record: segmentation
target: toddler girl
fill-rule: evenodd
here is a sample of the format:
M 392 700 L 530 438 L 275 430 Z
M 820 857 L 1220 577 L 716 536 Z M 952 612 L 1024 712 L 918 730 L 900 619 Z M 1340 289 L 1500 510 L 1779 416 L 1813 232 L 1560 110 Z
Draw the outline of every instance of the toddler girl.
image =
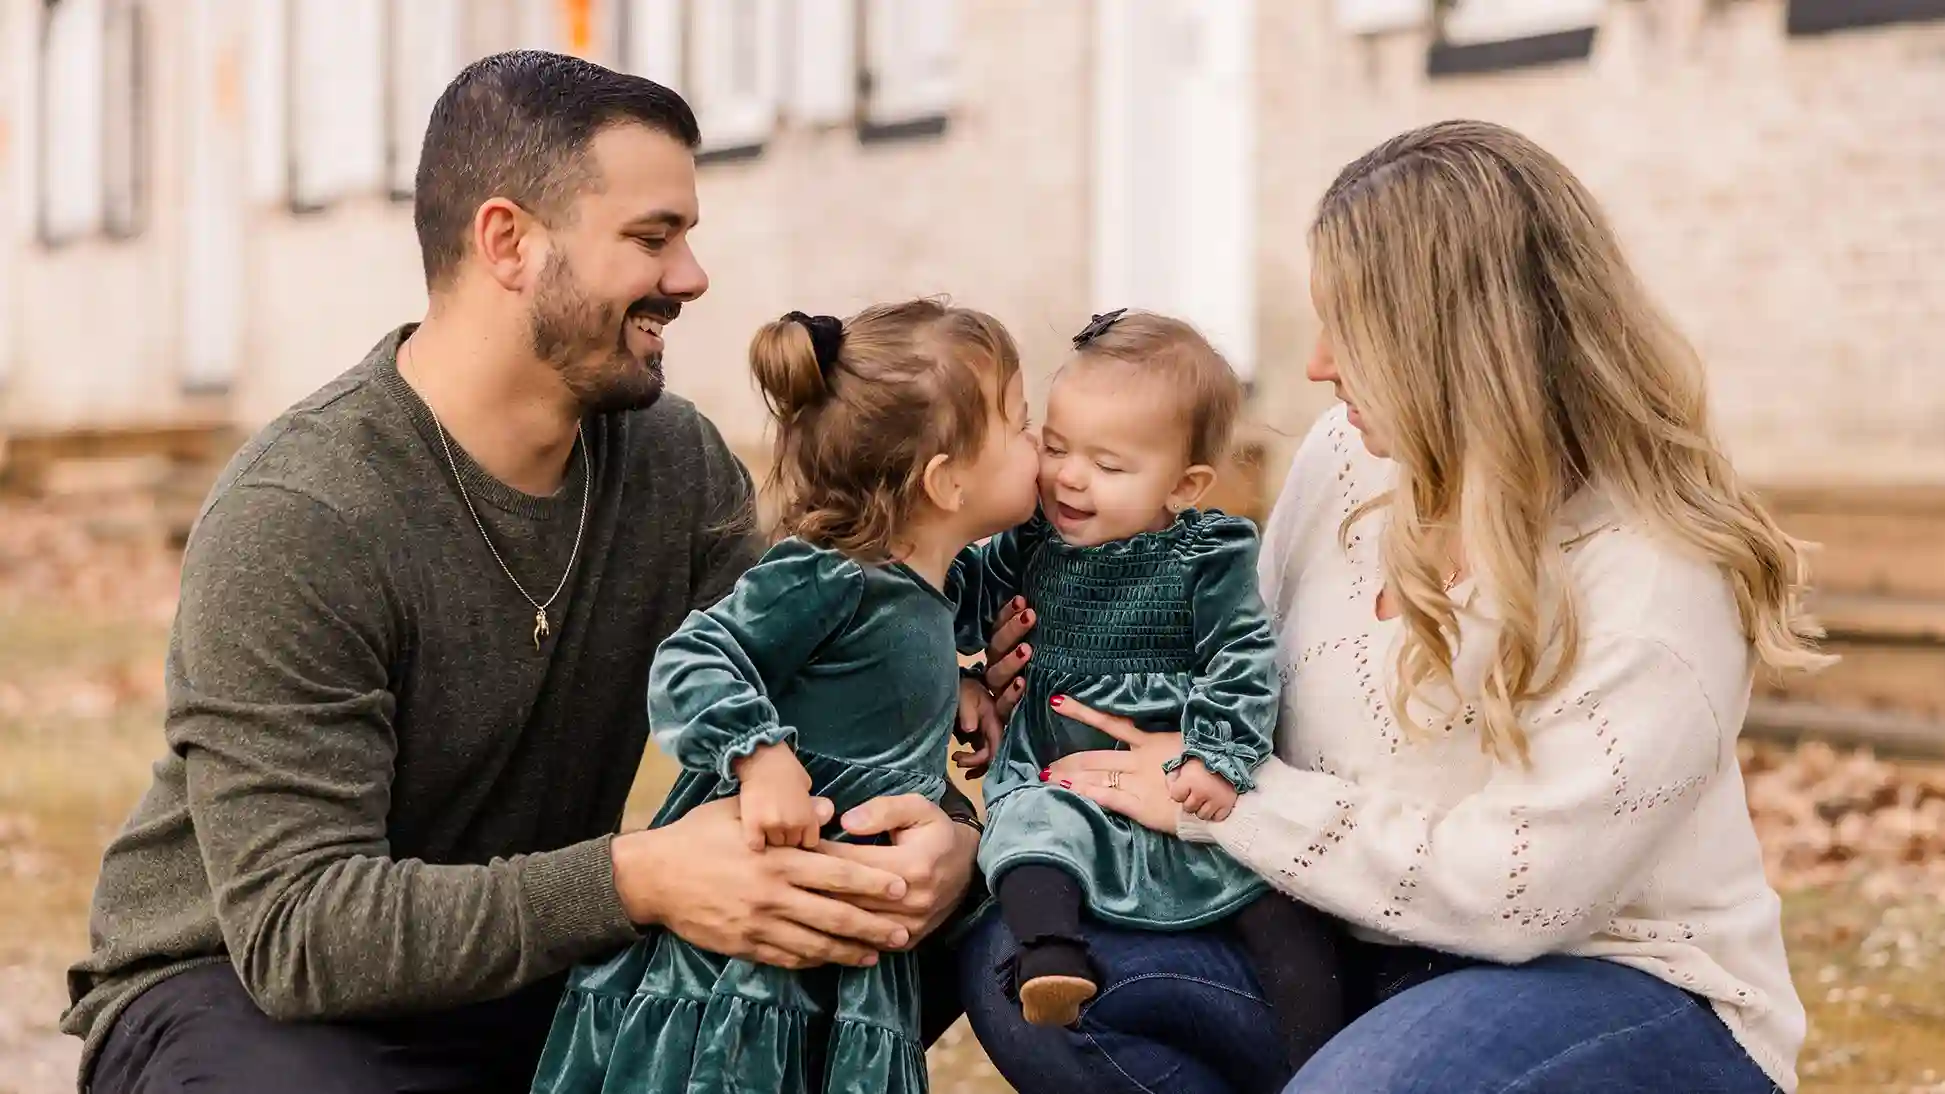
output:
M 967 544 L 1027 519 L 1034 510 L 1035 447 L 1029 434 L 1017 351 L 1004 327 L 983 313 L 922 301 L 869 308 L 847 321 L 792 313 L 756 334 L 750 360 L 778 424 L 776 476 L 783 498 L 783 538 L 715 607 L 693 614 L 660 648 L 652 666 L 648 707 L 654 740 L 685 769 L 653 823 L 663 825 L 712 798 L 736 793 L 752 845 L 815 847 L 821 835 L 813 794 L 830 800 L 838 815 L 875 797 L 909 793 L 941 798 L 959 695 L 953 605 L 944 592 L 952 560 Z M 540 1091 L 863 1091 L 917 1094 L 927 1089 L 913 954 L 884 952 L 872 968 L 825 968 L 800 974 L 705 952 L 659 930 L 603 965 L 576 969 L 559 1008 L 534 1088 Z
M 969 759 L 973 765 L 992 759 L 983 787 L 989 815 L 978 861 L 1021 948 L 1015 973 L 1024 1017 L 1035 1024 L 1070 1025 L 1098 988 L 1078 925 L 1081 908 L 1108 924 L 1137 929 L 1186 930 L 1233 917 L 1288 1038 L 1293 1064 L 1307 1057 L 1343 1023 L 1333 933 L 1325 916 L 1269 891 L 1263 880 L 1213 846 L 1166 837 L 1106 812 L 1085 797 L 1044 781 L 1047 765 L 1073 751 L 1119 747 L 1113 739 L 1059 713 L 1067 700 L 1183 735 L 1184 751 L 1169 773 L 1176 800 L 1205 820 L 1224 818 L 1269 751 L 1279 700 L 1274 631 L 1258 594 L 1255 528 L 1246 520 L 1196 508 L 1216 479 L 1242 398 L 1240 384 L 1223 358 L 1185 322 L 1126 310 L 1098 316 L 1074 340 L 1075 354 L 1053 381 L 1042 438 L 1039 511 L 1031 521 L 964 552 L 953 566 L 962 651 L 983 648 L 1002 608 L 1021 594 L 1037 613 L 1024 695 L 1000 738 Z

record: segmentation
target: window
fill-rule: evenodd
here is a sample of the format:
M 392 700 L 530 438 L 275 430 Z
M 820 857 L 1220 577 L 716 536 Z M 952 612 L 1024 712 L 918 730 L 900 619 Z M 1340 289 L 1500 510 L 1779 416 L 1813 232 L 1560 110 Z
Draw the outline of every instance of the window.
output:
M 742 158 L 758 152 L 775 125 L 778 111 L 779 33 L 782 10 L 778 0 L 711 0 L 690 6 L 689 14 L 692 42 L 685 94 L 695 107 L 702 135 L 702 155 L 714 159 Z
M 1787 19 L 1788 32 L 1792 35 L 1813 35 L 1854 28 L 1886 25 L 1932 19 L 1945 19 L 1945 0 L 1789 0 Z
M 1335 0 L 1335 13 L 1339 29 L 1345 34 L 1369 34 L 1417 28 L 1430 23 L 1434 0 Z
M 422 143 L 433 105 L 463 66 L 461 50 L 461 0 L 388 0 L 385 65 L 388 76 L 386 114 L 386 179 L 393 198 L 408 199 L 413 192 Z
M 865 0 L 865 43 L 863 134 L 867 139 L 941 133 L 954 96 L 954 45 L 958 30 L 957 0 Z
M 1591 54 L 1597 26 L 1607 0 L 1440 0 L 1437 39 L 1428 58 L 1429 75 L 1458 75 L 1508 70 L 1586 58 Z
M 52 245 L 99 233 L 122 238 L 140 233 L 146 219 L 148 168 L 144 12 L 138 0 L 62 0 L 42 9 L 38 94 L 37 218 L 40 239 Z
M 386 0 L 290 0 L 288 50 L 290 60 L 289 201 L 294 209 L 311 212 L 357 192 L 376 192 L 384 187 L 386 170 L 385 87 L 382 65 Z

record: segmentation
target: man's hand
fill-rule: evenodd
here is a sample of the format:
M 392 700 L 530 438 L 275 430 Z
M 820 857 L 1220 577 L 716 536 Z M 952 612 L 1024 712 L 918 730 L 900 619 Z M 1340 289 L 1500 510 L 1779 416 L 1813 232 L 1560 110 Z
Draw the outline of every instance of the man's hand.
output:
M 746 840 L 754 851 L 766 846 L 816 849 L 820 828 L 830 817 L 831 806 L 818 806 L 811 794 L 812 780 L 788 744 L 773 744 L 757 748 L 752 754 L 737 761 L 734 766 L 740 786 L 740 807 Z
M 640 926 L 660 926 L 702 949 L 792 970 L 830 963 L 858 966 L 875 965 L 878 952 L 906 948 L 914 939 L 905 919 L 866 908 L 895 906 L 910 895 L 906 878 L 870 863 L 794 848 L 751 849 L 745 839 L 736 799 L 722 799 L 701 805 L 666 827 L 617 835 L 612 844 L 616 889 L 629 919 Z M 831 818 L 830 802 L 816 798 L 820 825 Z
M 954 764 L 965 770 L 969 778 L 980 778 L 988 770 L 996 752 L 1003 729 L 992 696 L 981 682 L 962 678 L 960 689 L 957 738 L 972 746 L 972 751 L 955 753 L 952 758 Z
M 979 833 L 951 819 L 936 805 L 921 795 L 905 795 L 871 800 L 842 817 L 846 832 L 861 837 L 889 834 L 892 846 L 870 846 L 833 841 L 822 844 L 821 853 L 902 877 L 908 885 L 898 897 L 872 894 L 850 898 L 860 909 L 884 915 L 907 929 L 910 940 L 898 949 L 909 949 L 938 928 L 959 908 L 971 881 Z

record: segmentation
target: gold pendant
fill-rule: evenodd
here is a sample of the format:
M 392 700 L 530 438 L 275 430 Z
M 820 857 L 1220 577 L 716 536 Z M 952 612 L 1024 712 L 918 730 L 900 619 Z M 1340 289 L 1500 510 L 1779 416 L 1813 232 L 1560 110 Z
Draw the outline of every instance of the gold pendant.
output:
M 534 643 L 537 651 L 541 650 L 542 639 L 550 633 L 550 628 L 544 607 L 536 610 L 534 633 L 533 633 Z

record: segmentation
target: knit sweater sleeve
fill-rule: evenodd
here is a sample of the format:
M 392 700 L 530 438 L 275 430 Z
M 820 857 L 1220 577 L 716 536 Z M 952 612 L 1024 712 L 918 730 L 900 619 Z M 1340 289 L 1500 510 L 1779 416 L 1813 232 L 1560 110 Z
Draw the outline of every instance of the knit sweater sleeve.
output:
M 407 631 L 394 590 L 382 579 L 367 536 L 342 514 L 314 498 L 279 487 L 249 486 L 229 489 L 203 518 L 186 551 L 168 682 L 167 740 L 185 764 L 187 802 L 225 947 L 247 992 L 272 1019 L 332 1019 L 453 1006 L 498 997 L 635 937 L 615 890 L 607 838 L 479 864 L 437 864 L 393 857 L 387 831 L 398 746 L 391 672 Z
M 1179 829 L 1185 839 L 1216 842 L 1275 886 L 1330 913 L 1408 941 L 1495 961 L 1522 962 L 1583 939 L 1636 892 L 1656 850 L 1693 816 L 1705 782 L 1722 761 L 1721 731 L 1701 679 L 1682 658 L 1657 640 L 1631 635 L 1587 635 L 1577 669 L 1564 689 L 1525 722 L 1531 749 L 1531 766 L 1502 761 L 1482 790 L 1441 811 L 1428 807 L 1408 789 L 1373 780 L 1359 784 L 1271 759 L 1258 772 L 1258 789 L 1241 797 L 1229 819 L 1210 825 L 1185 815 Z

